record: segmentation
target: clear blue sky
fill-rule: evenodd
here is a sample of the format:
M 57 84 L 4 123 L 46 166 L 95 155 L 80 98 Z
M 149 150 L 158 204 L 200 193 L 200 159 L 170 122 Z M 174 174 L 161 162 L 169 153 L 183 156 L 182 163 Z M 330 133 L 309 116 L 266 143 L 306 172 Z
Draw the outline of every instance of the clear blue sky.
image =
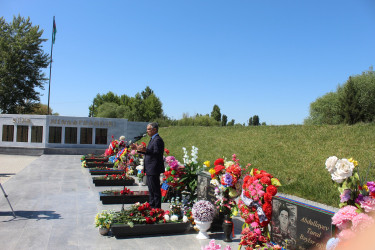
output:
M 50 105 L 54 112 L 68 116 L 88 116 L 88 108 L 96 94 L 104 94 L 111 91 L 119 95 L 124 94 L 132 96 L 149 86 L 162 101 L 164 113 L 173 119 L 181 119 L 184 112 L 190 115 L 211 113 L 213 107 L 216 103 L 229 120 L 234 119 L 236 123 L 247 123 L 250 116 L 257 115 L 269 125 L 301 124 L 309 114 L 309 104 L 330 91 L 336 91 L 337 86 L 346 82 L 349 76 L 359 74 L 375 65 L 375 0 L 289 0 L 146 0 L 116 0 L 106 1 L 66 0 L 62 1 L 32 0 L 0 0 L 0 15 L 10 22 L 14 15 L 29 16 L 33 24 L 44 30 L 43 37 L 49 39 L 44 45 L 45 52 L 50 53 L 53 16 L 56 16 L 57 33 L 53 53 L 53 60 Z M 48 98 L 48 81 L 40 101 L 46 105 Z M 49 76 L 49 68 L 44 71 Z

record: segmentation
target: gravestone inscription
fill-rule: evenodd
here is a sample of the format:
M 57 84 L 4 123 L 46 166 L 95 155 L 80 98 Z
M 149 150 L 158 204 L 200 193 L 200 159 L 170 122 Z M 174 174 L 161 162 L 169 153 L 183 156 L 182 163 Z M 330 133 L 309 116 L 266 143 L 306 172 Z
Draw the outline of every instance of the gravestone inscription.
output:
M 207 200 L 214 204 L 216 200 L 215 193 L 214 194 L 215 189 L 213 185 L 210 184 L 211 179 L 211 175 L 207 172 L 203 171 L 199 173 L 198 172 L 197 189 L 197 196 L 198 200 Z
M 272 210 L 271 233 L 271 241 L 280 245 L 288 249 L 325 249 L 326 242 L 332 235 L 332 230 L 331 221 L 334 212 L 326 210 L 300 202 L 280 196 L 275 196 L 272 202 L 273 212 Z

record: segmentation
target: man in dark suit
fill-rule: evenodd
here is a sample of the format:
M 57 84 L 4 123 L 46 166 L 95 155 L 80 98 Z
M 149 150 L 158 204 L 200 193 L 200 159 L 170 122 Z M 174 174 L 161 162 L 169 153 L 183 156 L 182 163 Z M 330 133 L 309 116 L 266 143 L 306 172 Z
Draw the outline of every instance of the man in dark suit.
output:
M 163 139 L 159 136 L 158 131 L 158 123 L 149 123 L 147 126 L 147 135 L 151 138 L 149 143 L 146 148 L 142 145 L 133 144 L 131 149 L 136 149 L 140 153 L 144 154 L 144 170 L 146 175 L 149 192 L 149 203 L 152 208 L 161 208 L 161 197 L 160 174 L 165 172 L 164 165 L 164 161 L 163 157 L 164 149 L 164 143 Z

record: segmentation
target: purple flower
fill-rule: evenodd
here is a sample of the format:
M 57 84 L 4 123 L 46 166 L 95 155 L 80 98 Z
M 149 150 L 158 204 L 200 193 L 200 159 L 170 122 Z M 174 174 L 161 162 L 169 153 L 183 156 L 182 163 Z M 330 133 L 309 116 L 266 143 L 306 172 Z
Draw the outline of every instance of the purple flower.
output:
M 362 201 L 363 201 L 364 196 L 361 194 L 359 194 L 355 201 L 355 203 L 356 203 L 360 204 L 361 202 Z
M 228 187 L 232 186 L 232 184 L 233 180 L 231 175 L 227 173 L 222 177 L 224 177 L 224 181 L 225 185 L 224 186 Z
M 344 192 L 340 194 L 340 202 L 347 202 L 350 198 L 351 194 L 351 190 L 350 189 L 346 189 L 343 191 Z
M 372 180 L 372 182 L 367 182 L 367 186 L 369 190 L 371 193 L 375 192 L 375 184 Z

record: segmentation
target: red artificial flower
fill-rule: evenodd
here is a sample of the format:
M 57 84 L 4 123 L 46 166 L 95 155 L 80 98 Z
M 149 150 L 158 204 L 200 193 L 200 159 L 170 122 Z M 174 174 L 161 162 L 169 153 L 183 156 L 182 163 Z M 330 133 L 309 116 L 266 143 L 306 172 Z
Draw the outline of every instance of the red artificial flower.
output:
M 268 193 L 265 193 L 263 197 L 265 202 L 272 202 L 272 195 Z
M 135 160 L 131 159 L 130 158 L 129 163 L 131 163 Z
M 263 176 L 260 180 L 261 183 L 267 185 L 271 185 L 271 179 L 269 177 L 265 176 Z
M 266 192 L 273 196 L 276 195 L 277 191 L 277 188 L 275 186 L 271 185 L 270 185 L 266 188 Z
M 218 160 L 215 160 L 214 164 L 215 166 L 220 165 L 224 165 L 224 159 L 220 158 L 216 159 Z
M 145 148 L 147 146 L 145 142 L 141 142 L 141 143 Z
M 215 165 L 214 170 L 215 170 L 215 174 L 217 175 L 224 169 L 226 168 L 222 165 Z
M 166 148 L 164 150 L 167 155 L 169 155 L 170 151 Z
M 272 204 L 267 202 L 265 203 L 264 203 L 262 208 L 265 214 L 270 221 L 272 214 Z
M 146 221 L 146 224 L 153 224 L 154 223 L 152 219 L 148 217 L 145 217 Z

